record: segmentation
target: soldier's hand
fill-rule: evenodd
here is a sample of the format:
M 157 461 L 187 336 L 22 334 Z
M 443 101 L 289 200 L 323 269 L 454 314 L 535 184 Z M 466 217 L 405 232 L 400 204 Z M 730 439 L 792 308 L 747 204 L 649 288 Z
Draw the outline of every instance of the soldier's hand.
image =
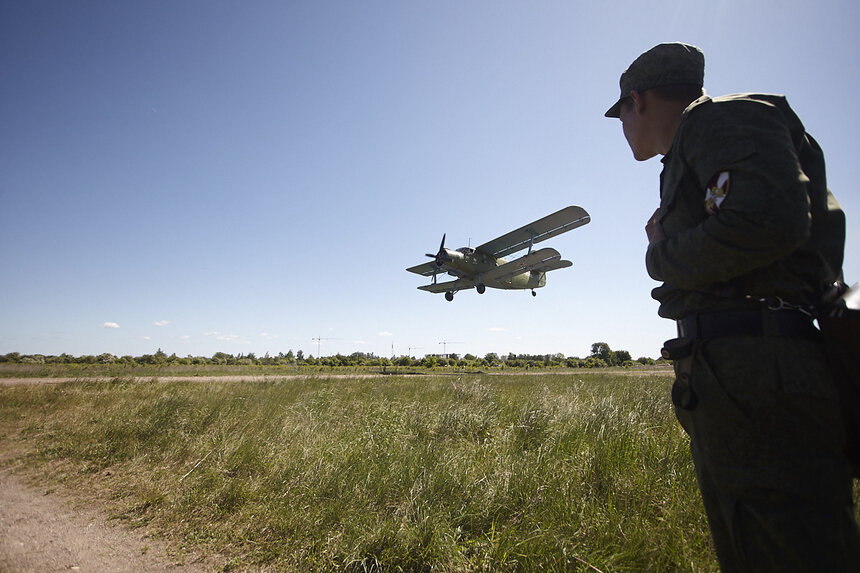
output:
M 647 222 L 645 229 L 650 244 L 651 244 L 667 239 L 666 235 L 661 225 L 657 220 L 660 209 L 658 208 Z

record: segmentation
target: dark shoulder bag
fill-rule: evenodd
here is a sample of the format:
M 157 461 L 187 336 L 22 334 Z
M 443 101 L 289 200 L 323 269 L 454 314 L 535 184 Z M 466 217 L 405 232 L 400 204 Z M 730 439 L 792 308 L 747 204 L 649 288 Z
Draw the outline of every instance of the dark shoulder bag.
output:
M 829 362 L 839 390 L 847 436 L 846 452 L 854 467 L 855 475 L 860 476 L 860 281 L 849 288 L 840 282 L 821 307 L 818 320 L 825 343 Z

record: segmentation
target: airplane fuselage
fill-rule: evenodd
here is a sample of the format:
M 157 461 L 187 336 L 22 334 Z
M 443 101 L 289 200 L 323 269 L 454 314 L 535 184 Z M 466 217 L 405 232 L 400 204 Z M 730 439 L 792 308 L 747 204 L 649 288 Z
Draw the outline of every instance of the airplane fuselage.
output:
M 478 284 L 484 284 L 488 287 L 502 289 L 531 289 L 544 287 L 546 283 L 546 272 L 527 271 L 513 276 L 505 280 L 484 280 L 482 275 L 509 262 L 503 258 L 497 258 L 470 247 L 463 247 L 456 250 L 444 249 L 445 259 L 440 271 L 447 271 L 450 275 L 475 281 Z

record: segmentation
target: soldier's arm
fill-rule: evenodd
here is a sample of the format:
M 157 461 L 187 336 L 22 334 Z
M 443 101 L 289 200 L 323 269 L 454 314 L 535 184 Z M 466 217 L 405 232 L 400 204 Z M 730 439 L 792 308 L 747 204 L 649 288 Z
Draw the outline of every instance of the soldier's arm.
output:
M 753 130 L 739 131 L 731 125 L 696 134 L 685 151 L 685 158 L 694 171 L 699 184 L 703 209 L 701 220 L 695 226 L 673 233 L 667 229 L 668 238 L 649 245 L 646 257 L 647 270 L 652 277 L 678 288 L 693 289 L 739 277 L 752 270 L 764 267 L 789 255 L 810 236 L 810 209 L 806 186 L 807 181 L 800 168 L 789 132 L 779 125 L 778 117 L 773 117 Z M 711 215 L 704 211 L 706 187 L 722 173 L 728 173 L 728 192 L 719 207 Z M 734 138 L 744 138 L 739 152 L 735 158 L 728 147 Z

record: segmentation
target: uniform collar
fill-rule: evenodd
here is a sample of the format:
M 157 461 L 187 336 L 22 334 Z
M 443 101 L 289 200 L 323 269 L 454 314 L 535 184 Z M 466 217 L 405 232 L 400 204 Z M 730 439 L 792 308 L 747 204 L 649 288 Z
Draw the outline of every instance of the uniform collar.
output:
M 690 103 L 682 112 L 682 117 L 674 136 L 672 144 L 668 152 L 661 158 L 661 162 L 665 165 L 675 149 L 682 128 L 687 118 L 692 111 L 700 106 L 711 102 L 712 98 L 707 95 L 703 95 Z

